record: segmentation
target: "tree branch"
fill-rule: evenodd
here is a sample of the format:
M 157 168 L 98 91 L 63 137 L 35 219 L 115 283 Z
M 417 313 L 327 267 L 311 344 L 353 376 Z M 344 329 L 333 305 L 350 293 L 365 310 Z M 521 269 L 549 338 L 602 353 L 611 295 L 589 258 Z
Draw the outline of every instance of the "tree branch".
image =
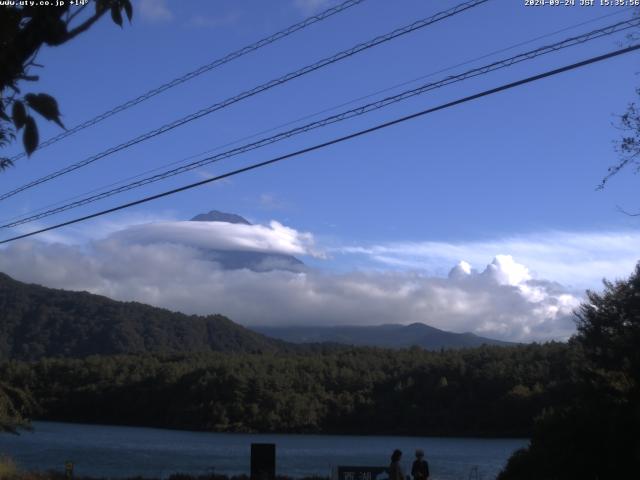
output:
M 70 14 L 66 22 L 67 26 L 68 27 L 71 21 L 79 14 L 83 11 L 88 4 L 89 3 L 86 3 L 78 8 L 73 14 Z
M 89 29 L 92 25 L 104 15 L 109 9 L 104 9 L 101 11 L 96 13 L 84 22 L 72 30 L 68 32 L 64 39 L 62 43 L 64 43 L 70 40 Z

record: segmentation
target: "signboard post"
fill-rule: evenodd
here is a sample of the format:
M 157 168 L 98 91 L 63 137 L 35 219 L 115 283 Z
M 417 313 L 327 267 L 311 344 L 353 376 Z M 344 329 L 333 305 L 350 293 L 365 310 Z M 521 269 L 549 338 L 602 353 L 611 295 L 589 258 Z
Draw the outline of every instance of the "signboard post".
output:
M 275 444 L 259 443 L 251 444 L 251 480 L 275 480 Z

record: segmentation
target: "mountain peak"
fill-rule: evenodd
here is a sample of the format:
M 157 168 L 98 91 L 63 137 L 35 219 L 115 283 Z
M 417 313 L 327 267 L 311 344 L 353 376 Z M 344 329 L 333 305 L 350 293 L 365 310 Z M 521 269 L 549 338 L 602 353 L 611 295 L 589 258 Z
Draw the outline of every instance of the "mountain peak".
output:
M 251 223 L 244 218 L 240 216 L 235 214 L 227 213 L 216 210 L 212 210 L 211 212 L 199 214 L 192 218 L 191 221 L 223 222 L 227 223 L 238 224 L 251 225 Z

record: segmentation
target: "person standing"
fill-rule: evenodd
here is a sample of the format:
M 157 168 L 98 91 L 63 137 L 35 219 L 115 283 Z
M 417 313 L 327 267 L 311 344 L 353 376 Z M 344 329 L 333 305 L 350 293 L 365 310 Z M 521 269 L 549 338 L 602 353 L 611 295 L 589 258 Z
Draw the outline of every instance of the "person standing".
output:
M 401 465 L 400 464 L 400 460 L 402 456 L 402 452 L 397 448 L 392 454 L 391 461 L 389 469 L 389 480 L 405 480 Z
M 430 475 L 428 462 L 424 458 L 424 453 L 422 449 L 417 449 L 415 453 L 416 459 L 413 463 L 411 473 L 414 480 L 428 480 Z

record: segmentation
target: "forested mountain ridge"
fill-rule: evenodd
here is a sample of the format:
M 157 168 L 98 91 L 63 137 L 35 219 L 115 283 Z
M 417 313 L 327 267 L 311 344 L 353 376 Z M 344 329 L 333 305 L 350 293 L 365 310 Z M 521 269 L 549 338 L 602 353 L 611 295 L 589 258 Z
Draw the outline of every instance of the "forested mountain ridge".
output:
M 96 354 L 113 354 L 228 351 L 241 352 L 275 352 L 288 348 L 285 342 L 269 338 L 238 325 L 222 315 L 197 316 L 184 314 L 135 302 L 121 302 L 86 292 L 77 292 L 54 289 L 19 282 L 0 272 L 0 359 L 34 360 L 45 357 L 83 357 Z
M 484 344 L 507 344 L 468 334 L 455 334 L 421 324 L 364 327 L 264 327 L 246 328 L 221 315 L 198 316 L 185 314 L 136 302 L 122 302 L 86 292 L 68 291 L 19 282 L 0 272 L 0 359 L 35 360 L 47 357 L 81 358 L 91 355 L 220 351 L 253 353 L 268 352 L 293 352 L 343 349 L 344 345 L 379 346 L 389 348 L 404 348 L 414 345 L 429 349 L 474 347 Z
M 405 348 L 416 346 L 429 350 L 434 350 L 454 348 L 471 348 L 483 345 L 496 345 L 507 346 L 516 344 L 482 337 L 469 333 L 457 333 L 445 331 L 422 323 L 414 323 L 409 325 L 391 324 L 368 326 L 264 326 L 248 327 L 257 332 L 275 338 L 294 343 L 325 342 L 357 346 L 373 346 L 387 348 Z

